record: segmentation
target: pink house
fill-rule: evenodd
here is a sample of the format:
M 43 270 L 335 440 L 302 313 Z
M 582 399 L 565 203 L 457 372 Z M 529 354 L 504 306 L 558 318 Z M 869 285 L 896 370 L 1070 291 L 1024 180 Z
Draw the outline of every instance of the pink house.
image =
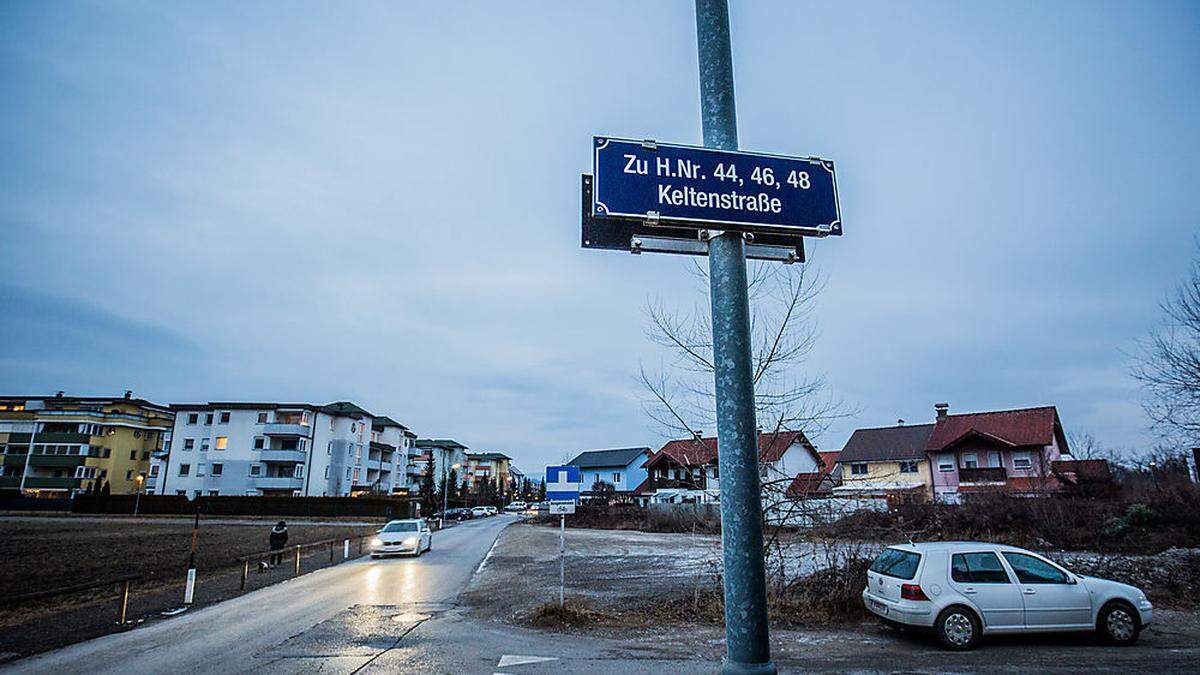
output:
M 925 450 L 930 462 L 934 496 L 936 500 L 957 502 L 965 492 L 1002 491 L 1012 494 L 1036 495 L 1061 489 L 1062 483 L 1052 470 L 1054 462 L 1071 457 L 1056 408 L 1052 406 L 982 413 L 948 414 L 948 404 L 935 405 L 937 417 Z

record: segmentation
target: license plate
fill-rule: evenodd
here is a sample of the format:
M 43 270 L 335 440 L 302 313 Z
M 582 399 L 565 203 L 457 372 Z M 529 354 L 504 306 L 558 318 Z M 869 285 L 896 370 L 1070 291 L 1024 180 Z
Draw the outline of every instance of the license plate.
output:
M 883 603 L 874 600 L 870 600 L 871 606 L 878 611 L 883 614 L 888 614 L 888 606 Z

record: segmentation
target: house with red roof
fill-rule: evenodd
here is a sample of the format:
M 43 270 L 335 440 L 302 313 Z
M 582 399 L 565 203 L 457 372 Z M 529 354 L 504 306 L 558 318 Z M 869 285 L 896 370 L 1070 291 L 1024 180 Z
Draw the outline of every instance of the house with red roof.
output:
M 936 500 L 958 502 L 964 494 L 999 491 L 1011 494 L 1035 496 L 1062 490 L 1063 482 L 1054 469 L 1064 460 L 1071 460 L 1070 452 L 1057 409 L 1051 406 L 978 413 L 950 414 L 946 403 L 935 405 L 936 419 L 925 448 L 931 468 L 931 489 Z
M 634 494 L 652 503 L 714 503 L 719 501 L 719 474 L 717 438 L 698 436 L 693 438 L 669 441 L 643 464 L 648 473 L 647 478 Z M 775 433 L 759 433 L 759 464 L 765 492 L 773 490 L 781 494 L 785 492 L 798 474 L 818 472 L 823 465 L 821 458 L 816 449 L 801 431 L 782 431 Z

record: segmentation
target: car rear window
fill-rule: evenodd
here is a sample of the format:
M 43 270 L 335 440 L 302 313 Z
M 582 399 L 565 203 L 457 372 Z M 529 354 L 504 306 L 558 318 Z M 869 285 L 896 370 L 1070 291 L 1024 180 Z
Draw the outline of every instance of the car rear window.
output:
M 870 570 L 880 574 L 906 580 L 914 579 L 921 557 L 919 553 L 890 548 L 884 550 L 871 565 Z

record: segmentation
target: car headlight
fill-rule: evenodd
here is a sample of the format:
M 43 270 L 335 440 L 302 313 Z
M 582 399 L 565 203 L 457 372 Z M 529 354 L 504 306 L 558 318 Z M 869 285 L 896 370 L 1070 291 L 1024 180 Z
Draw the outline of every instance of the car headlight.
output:
M 403 543 L 406 546 L 416 546 L 417 542 L 417 537 L 410 537 L 405 539 Z
M 370 543 L 372 547 L 379 547 L 383 546 L 383 541 L 377 537 L 372 539 Z

